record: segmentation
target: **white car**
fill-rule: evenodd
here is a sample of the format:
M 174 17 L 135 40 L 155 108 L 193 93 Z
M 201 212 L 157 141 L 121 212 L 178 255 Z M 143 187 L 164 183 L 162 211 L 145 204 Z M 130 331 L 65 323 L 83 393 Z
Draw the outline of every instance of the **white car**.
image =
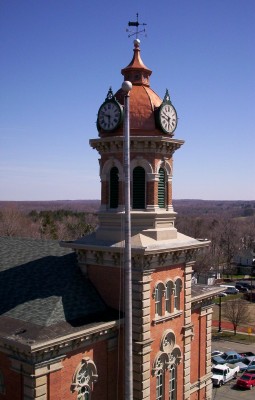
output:
M 214 386 L 219 386 L 219 387 L 223 385 L 227 382 L 233 379 L 236 379 L 238 373 L 240 369 L 238 365 L 231 365 L 225 364 L 223 365 L 217 365 L 212 368 L 212 382 Z
M 220 356 L 224 353 L 222 351 L 214 350 L 216 351 L 212 351 L 211 356 L 211 357 Z

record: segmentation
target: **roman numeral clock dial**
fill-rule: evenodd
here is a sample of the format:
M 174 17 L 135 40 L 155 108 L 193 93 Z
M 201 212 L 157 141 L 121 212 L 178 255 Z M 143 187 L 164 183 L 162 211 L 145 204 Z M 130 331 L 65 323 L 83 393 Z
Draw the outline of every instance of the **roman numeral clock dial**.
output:
M 123 115 L 123 111 L 122 107 L 113 96 L 111 89 L 110 89 L 107 96 L 106 100 L 99 109 L 98 114 L 97 124 L 99 128 L 105 131 L 112 131 L 118 127 L 122 121 Z
M 175 109 L 170 100 L 170 98 L 167 90 L 166 94 L 162 103 L 158 111 L 158 122 L 159 126 L 163 131 L 164 133 L 169 134 L 173 134 L 177 126 L 177 114 Z

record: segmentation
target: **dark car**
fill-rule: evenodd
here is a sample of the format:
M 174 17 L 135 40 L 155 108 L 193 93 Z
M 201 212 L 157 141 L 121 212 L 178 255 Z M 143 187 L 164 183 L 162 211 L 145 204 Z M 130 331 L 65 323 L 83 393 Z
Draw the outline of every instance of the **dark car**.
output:
M 255 285 L 250 283 L 251 282 L 242 281 L 237 282 L 235 283 L 238 284 L 248 289 L 249 290 L 254 289 L 255 287 Z
M 237 380 L 236 385 L 237 387 L 247 389 L 252 389 L 253 386 L 255 386 L 255 373 L 250 373 L 246 372 Z
M 250 290 L 248 288 L 243 286 L 244 285 L 238 284 L 237 285 L 236 283 L 235 288 L 239 290 L 239 292 L 244 293 L 248 292 Z
M 252 370 L 252 373 L 255 373 L 255 356 L 246 356 L 241 362 L 239 366 L 240 367 L 240 371 L 248 371 Z

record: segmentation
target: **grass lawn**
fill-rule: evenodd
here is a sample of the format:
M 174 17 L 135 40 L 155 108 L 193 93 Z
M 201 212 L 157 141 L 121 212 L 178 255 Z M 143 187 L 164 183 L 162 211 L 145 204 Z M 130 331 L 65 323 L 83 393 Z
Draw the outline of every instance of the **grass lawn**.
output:
M 246 334 L 248 333 L 248 329 L 252 329 L 252 333 L 255 334 L 255 303 L 247 302 L 249 310 L 249 320 L 246 321 L 239 324 L 237 329 L 240 333 L 234 335 L 232 323 L 224 317 L 224 313 L 222 313 L 221 320 L 222 333 L 218 333 L 216 326 L 218 326 L 219 318 L 219 302 L 216 298 L 215 304 L 213 308 L 213 335 L 216 340 L 221 338 L 223 339 L 243 342 L 244 343 L 255 343 L 255 336 Z M 230 295 L 221 298 L 222 305 L 229 301 L 230 301 L 239 297 L 242 298 L 242 293 L 237 295 Z
M 228 332 L 224 331 L 221 333 L 217 333 L 219 332 L 215 329 L 213 329 L 212 332 L 212 339 L 215 340 L 227 340 L 237 342 L 245 343 L 249 344 L 251 343 L 255 343 L 255 336 L 251 335 L 244 334 L 238 333 L 235 336 L 232 332 Z
M 243 293 L 239 293 L 237 294 L 229 295 L 222 297 L 221 298 L 221 303 L 223 303 L 231 300 L 241 298 L 242 300 L 243 296 Z M 215 298 L 214 302 L 215 304 L 219 304 L 219 297 Z

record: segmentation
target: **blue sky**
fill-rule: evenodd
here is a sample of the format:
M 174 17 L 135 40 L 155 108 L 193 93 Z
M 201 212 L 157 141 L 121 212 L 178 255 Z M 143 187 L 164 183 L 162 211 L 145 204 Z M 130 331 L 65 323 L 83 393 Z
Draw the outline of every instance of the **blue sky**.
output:
M 133 41 L 126 32 L 128 21 L 135 20 L 138 11 L 140 21 L 147 23 L 146 32 L 148 37 L 141 37 L 141 55 L 144 62 L 153 72 L 150 80 L 152 89 L 162 98 L 167 87 L 180 119 L 174 137 L 185 140 L 185 144 L 174 154 L 173 198 L 178 199 L 233 200 L 255 200 L 254 174 L 255 170 L 255 142 L 254 138 L 255 116 L 255 0 L 190 0 L 128 1 L 110 0 L 106 2 L 79 0 L 0 0 L 0 191 L 0 200 L 33 200 L 100 199 L 100 187 L 98 153 L 89 146 L 89 139 L 97 137 L 96 123 L 97 112 L 111 85 L 114 92 L 120 88 L 123 80 L 120 70 L 129 64 L 133 55 Z

